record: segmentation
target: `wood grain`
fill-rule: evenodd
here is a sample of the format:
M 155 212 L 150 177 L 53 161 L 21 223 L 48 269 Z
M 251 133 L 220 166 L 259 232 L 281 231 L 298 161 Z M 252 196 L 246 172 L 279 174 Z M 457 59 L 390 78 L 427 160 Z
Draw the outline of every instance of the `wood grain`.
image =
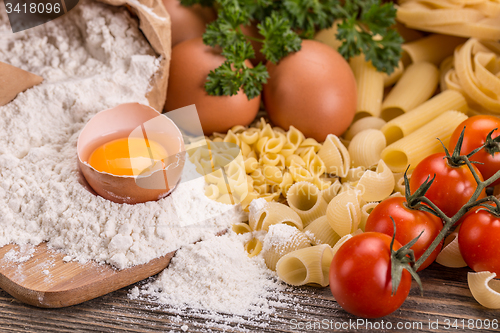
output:
M 48 249 L 45 242 L 33 248 L 34 252 L 27 261 L 12 260 L 5 255 L 13 249 L 17 254 L 20 250 L 18 245 L 8 245 L 0 248 L 0 287 L 16 298 L 30 305 L 47 308 L 57 308 L 78 304 L 103 295 L 142 280 L 158 273 L 167 267 L 175 251 L 147 263 L 122 270 L 115 270 L 109 265 L 100 265 L 91 261 L 85 264 L 81 264 L 77 262 L 63 262 L 64 254 Z
M 189 332 L 240 332 L 244 331 L 269 333 L 276 332 L 394 332 L 500 332 L 498 328 L 485 328 L 472 330 L 467 327 L 468 320 L 500 320 L 500 310 L 490 310 L 481 306 L 473 299 L 467 286 L 466 276 L 468 269 L 451 269 L 434 264 L 420 273 L 424 287 L 424 295 L 420 296 L 418 288 L 414 283 L 409 297 L 399 310 L 388 316 L 375 320 L 368 320 L 372 324 L 385 322 L 385 329 L 370 328 L 367 324 L 355 328 L 339 329 L 334 330 L 306 328 L 306 323 L 319 324 L 326 321 L 340 324 L 354 322 L 358 319 L 342 310 L 333 298 L 328 288 L 294 288 L 285 293 L 295 298 L 279 304 L 276 308 L 276 313 L 268 318 L 252 319 L 229 315 L 225 320 L 213 321 L 205 315 L 192 310 L 177 311 L 167 306 L 160 306 L 150 301 L 128 299 L 127 295 L 131 287 L 121 289 L 104 296 L 70 307 L 59 309 L 44 309 L 32 307 L 14 299 L 5 292 L 0 290 L 0 331 L 7 332 L 88 332 L 92 331 L 107 332 L 184 332 L 181 327 L 187 326 Z M 456 319 L 458 327 L 446 329 L 446 319 L 451 325 Z M 397 323 L 415 326 L 411 328 L 396 329 Z M 430 323 L 439 323 L 437 328 L 429 327 Z M 296 327 L 299 323 L 304 324 L 302 328 Z M 392 329 L 387 328 L 388 323 L 392 325 Z M 295 325 L 291 320 L 298 320 Z M 464 319 L 465 327 L 461 326 Z

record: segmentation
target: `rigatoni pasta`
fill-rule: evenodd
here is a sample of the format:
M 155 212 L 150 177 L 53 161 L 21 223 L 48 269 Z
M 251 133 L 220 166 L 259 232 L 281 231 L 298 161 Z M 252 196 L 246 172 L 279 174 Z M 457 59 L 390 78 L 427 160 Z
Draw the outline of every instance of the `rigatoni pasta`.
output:
M 329 271 L 330 265 L 333 259 L 333 253 L 332 249 L 329 245 L 323 244 L 294 251 L 282 257 L 278 262 L 276 268 L 277 273 L 280 279 L 293 286 L 310 285 L 325 287 L 329 285 Z
M 357 104 L 355 117 L 359 119 L 366 116 L 373 116 L 377 117 L 380 115 L 384 89 L 384 75 L 375 68 L 371 62 L 365 60 L 365 56 L 363 54 L 353 57 L 348 61 L 355 77 L 357 86 Z
M 464 38 L 453 36 L 437 34 L 433 34 L 409 43 L 404 43 L 402 46 L 403 51 L 408 55 L 412 62 L 417 62 L 424 61 L 432 63 L 438 67 L 445 58 L 452 55 L 456 47 L 467 40 Z
M 466 113 L 468 109 L 468 105 L 463 95 L 455 91 L 448 90 L 440 93 L 430 99 L 414 109 L 404 114 L 393 119 L 385 124 L 381 129 L 387 141 L 387 144 L 390 144 L 413 132 L 441 114 L 450 110 L 454 110 Z
M 381 117 L 387 121 L 413 109 L 427 100 L 435 92 L 439 79 L 439 71 L 436 66 L 428 62 L 417 62 L 409 66 L 405 71 L 400 79 L 389 93 L 383 102 Z
M 414 168 L 422 160 L 429 155 L 442 151 L 442 144 L 435 138 L 439 138 L 445 146 L 447 146 L 452 133 L 459 124 L 467 118 L 467 116 L 457 111 L 447 111 L 430 122 L 409 135 L 389 145 L 382 151 L 381 156 L 384 161 L 393 172 L 403 172 L 410 164 L 410 168 Z

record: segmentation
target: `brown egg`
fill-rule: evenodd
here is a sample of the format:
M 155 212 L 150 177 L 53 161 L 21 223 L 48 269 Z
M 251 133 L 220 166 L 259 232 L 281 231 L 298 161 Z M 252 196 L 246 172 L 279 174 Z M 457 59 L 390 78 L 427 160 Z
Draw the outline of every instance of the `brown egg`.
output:
M 170 73 L 165 108 L 166 112 L 193 104 L 196 106 L 203 131 L 207 135 L 217 132 L 224 132 L 236 125 L 249 125 L 254 119 L 259 109 L 260 101 L 260 96 L 249 100 L 241 89 L 236 96 L 209 96 L 204 87 L 209 72 L 220 66 L 225 60 L 219 51 L 203 44 L 202 38 L 195 38 L 181 43 L 173 48 L 170 66 Z M 251 63 L 247 60 L 246 65 L 252 67 Z
M 329 133 L 339 136 L 348 128 L 352 121 L 355 113 L 357 98 L 357 92 L 355 78 L 348 64 L 340 54 L 328 46 L 319 42 L 311 40 L 303 40 L 301 50 L 282 59 L 277 65 L 270 62 L 266 65 L 270 75 L 268 82 L 264 87 L 263 92 L 264 104 L 271 120 L 275 124 L 287 130 L 292 125 L 302 131 L 306 137 L 311 137 L 320 142 L 324 140 Z
M 189 7 L 183 6 L 180 4 L 179 0 L 161 0 L 170 16 L 171 20 L 172 47 L 183 41 L 197 37 L 201 37 L 205 31 L 206 25 L 216 19 L 216 15 L 214 9 L 210 7 L 203 7 L 197 4 Z
M 77 144 L 78 162 L 80 170 L 93 193 L 114 202 L 132 204 L 156 200 L 167 196 L 175 187 L 180 180 L 185 160 L 185 153 L 183 137 L 179 129 L 174 122 L 151 107 L 137 103 L 127 103 L 102 111 L 94 116 L 85 126 L 80 133 Z M 144 165 L 144 160 L 140 157 L 135 159 L 121 158 L 110 160 L 106 159 L 117 152 L 108 151 L 100 156 L 102 160 L 97 162 L 111 166 L 107 171 L 101 171 L 95 162 L 91 161 L 91 157 L 96 150 L 111 142 L 124 139 L 133 140 L 135 151 L 141 150 L 151 156 L 152 141 L 166 152 L 162 160 L 149 165 Z M 112 172 L 124 166 L 134 170 L 133 176 Z M 131 141 L 128 141 L 128 146 L 120 147 L 130 153 Z M 82 179 L 81 184 L 88 188 Z

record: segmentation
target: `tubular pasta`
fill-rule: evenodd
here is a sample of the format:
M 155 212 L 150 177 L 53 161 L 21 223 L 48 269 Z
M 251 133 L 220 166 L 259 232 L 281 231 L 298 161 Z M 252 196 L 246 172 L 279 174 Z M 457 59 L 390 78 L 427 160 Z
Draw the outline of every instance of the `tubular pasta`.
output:
M 384 135 L 380 130 L 372 129 L 367 129 L 357 134 L 351 141 L 348 147 L 348 151 L 351 159 L 352 166 L 356 167 L 361 166 L 368 168 L 377 164 L 380 159 L 380 155 L 383 149 L 386 148 L 386 139 Z
M 249 211 L 249 225 L 251 229 L 256 231 L 261 230 L 269 230 L 270 225 L 279 224 L 285 224 L 293 226 L 299 230 L 303 229 L 302 221 L 297 213 L 289 207 L 283 204 L 275 202 L 268 202 L 260 200 L 254 200 L 250 206 Z
M 318 155 L 325 165 L 327 173 L 344 177 L 349 169 L 351 162 L 349 154 L 347 149 L 341 142 L 338 137 L 332 134 L 329 134 L 326 139 L 323 145 L 318 152 Z
M 444 145 L 447 146 L 452 133 L 459 124 L 467 118 L 467 116 L 457 111 L 447 111 L 409 135 L 389 145 L 382 151 L 381 156 L 384 161 L 393 172 L 404 172 L 409 164 L 412 169 L 422 160 L 429 155 L 442 151 L 442 145 L 436 138 L 440 138 Z
M 306 248 L 312 246 L 308 238 L 305 234 L 294 227 L 280 224 L 281 225 L 272 225 L 269 230 L 264 239 L 264 243 L 262 251 L 262 255 L 268 268 L 274 271 L 276 270 L 276 265 L 279 259 L 285 255 L 296 250 Z
M 381 117 L 387 121 L 392 119 L 413 109 L 430 98 L 436 89 L 439 79 L 439 69 L 434 65 L 427 62 L 418 62 L 411 65 L 407 68 L 400 79 L 389 93 L 383 102 Z
M 365 61 L 365 56 L 363 54 L 351 58 L 349 61 L 350 66 L 354 74 L 356 80 L 358 92 L 357 97 L 356 117 L 361 118 L 367 116 L 372 116 L 376 117 L 380 116 L 383 95 L 384 91 L 384 75 L 375 68 L 370 61 Z
M 387 87 L 391 86 L 397 82 L 401 77 L 404 71 L 404 66 L 402 61 L 400 60 L 398 63 L 398 67 L 389 75 L 386 74 L 388 73 L 383 73 L 384 81 L 384 87 Z
M 356 191 L 346 191 L 342 192 L 332 199 L 328 205 L 327 214 L 328 221 L 333 230 L 341 237 L 351 233 L 357 229 L 361 219 L 360 196 Z
M 314 38 L 314 39 L 323 43 L 329 46 L 335 50 L 338 50 L 342 43 L 336 36 L 337 34 L 337 26 L 339 21 L 335 21 L 331 28 L 321 30 L 317 32 Z
M 487 308 L 496 309 L 500 309 L 500 280 L 494 279 L 496 275 L 495 273 L 491 273 L 487 271 L 486 271 L 476 273 L 472 272 L 468 272 L 468 284 L 472 294 L 476 301 L 482 305 Z
M 360 167 L 350 168 L 345 177 L 341 178 L 342 183 L 354 183 L 359 181 L 365 172 L 366 168 L 362 166 L 358 166 Z
M 412 42 L 403 44 L 402 49 L 406 52 L 413 63 L 424 61 L 432 63 L 438 67 L 445 58 L 453 54 L 455 48 L 467 40 L 464 38 L 446 35 L 436 34 L 432 35 L 428 36 Z
M 353 139 L 353 137 L 363 130 L 372 129 L 380 129 L 387 123 L 383 119 L 375 117 L 364 117 L 354 122 L 349 128 L 344 135 L 344 138 L 349 141 Z
M 436 258 L 436 262 L 446 267 L 454 267 L 452 268 L 466 267 L 467 265 L 462 256 L 459 249 L 458 238 L 458 233 L 459 232 L 455 231 L 449 235 L 445 240 L 443 248 Z
M 295 211 L 299 215 L 302 220 L 303 226 L 306 227 L 314 220 L 325 214 L 328 206 L 326 202 L 322 197 L 322 193 L 317 186 L 309 182 L 301 181 L 291 186 L 287 193 L 287 200 L 289 207 Z
M 388 144 L 390 144 L 413 132 L 445 112 L 450 110 L 454 110 L 466 113 L 468 109 L 467 103 L 464 97 L 458 92 L 450 90 L 447 90 L 435 96 L 409 112 L 393 119 L 383 126 L 381 130 L 385 136 Z
M 361 198 L 367 202 L 381 201 L 388 197 L 393 191 L 394 187 L 394 177 L 392 172 L 382 159 L 380 160 L 377 166 L 376 171 L 367 170 L 363 175 L 356 185 L 356 189 L 360 191 L 361 195 Z
M 294 251 L 282 257 L 277 263 L 276 270 L 279 278 L 288 284 L 295 286 L 309 285 L 325 287 L 329 285 L 329 271 L 331 263 L 333 259 L 333 253 L 332 249 L 329 245 L 323 244 Z
M 312 245 L 327 244 L 333 247 L 340 239 L 340 236 L 333 230 L 328 222 L 326 215 L 318 218 L 311 222 L 303 231 L 308 236 L 311 241 Z

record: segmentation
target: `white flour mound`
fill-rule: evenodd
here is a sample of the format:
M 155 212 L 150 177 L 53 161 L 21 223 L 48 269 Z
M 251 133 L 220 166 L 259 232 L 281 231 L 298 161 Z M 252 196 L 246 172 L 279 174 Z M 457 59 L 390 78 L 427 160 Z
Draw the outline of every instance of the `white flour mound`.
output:
M 272 273 L 266 266 L 261 257 L 249 258 L 243 246 L 244 241 L 248 239 L 247 235 L 238 235 L 230 232 L 225 235 L 208 239 L 204 241 L 182 247 L 173 258 L 168 268 L 163 271 L 155 281 L 151 282 L 140 288 L 134 287 L 129 294 L 129 298 L 151 298 L 156 301 L 178 309 L 195 309 L 221 313 L 251 316 L 258 314 L 271 314 L 274 310 L 269 299 L 276 295 L 280 290 L 284 290 L 284 286 L 274 281 Z
M 180 184 L 171 196 L 158 201 L 134 205 L 116 204 L 91 194 L 79 182 L 76 146 L 79 133 L 88 120 L 97 112 L 127 102 L 149 103 L 145 97 L 150 88 L 149 80 L 159 66 L 159 60 L 139 30 L 137 22 L 133 20 L 124 8 L 116 8 L 81 0 L 79 5 L 68 14 L 44 25 L 15 34 L 9 31 L 6 15 L 0 13 L 0 60 L 39 75 L 46 79 L 43 83 L 18 95 L 14 101 L 0 108 L 0 246 L 10 243 L 33 244 L 48 241 L 49 246 L 63 250 L 67 255 L 66 259 L 83 262 L 92 259 L 102 263 L 106 262 L 121 268 L 143 263 L 213 234 L 242 219 L 243 215 L 238 207 L 217 203 L 204 196 L 204 178 Z M 185 167 L 185 174 L 193 172 L 192 164 Z

